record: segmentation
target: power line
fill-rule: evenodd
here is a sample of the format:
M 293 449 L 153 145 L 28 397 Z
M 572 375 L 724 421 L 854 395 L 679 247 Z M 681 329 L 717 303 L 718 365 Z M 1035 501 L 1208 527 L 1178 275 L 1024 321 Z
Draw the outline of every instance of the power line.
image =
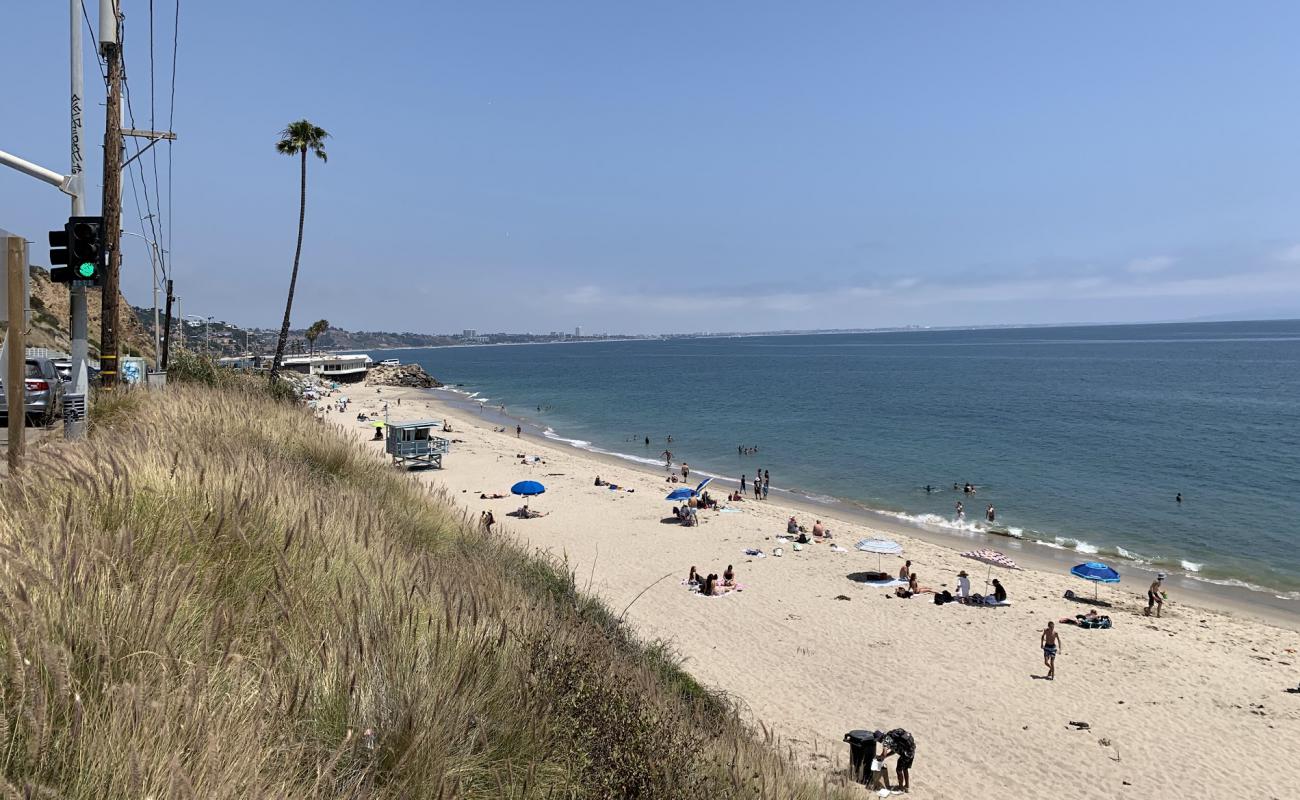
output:
M 85 0 L 81 0 L 81 6 L 83 13 L 83 19 L 85 20 L 88 32 L 90 36 L 90 41 L 97 42 L 97 34 L 92 25 L 85 4 Z M 101 74 L 101 77 L 106 86 L 108 81 L 106 71 L 102 59 L 98 53 L 98 48 L 95 48 L 96 52 L 96 62 Z

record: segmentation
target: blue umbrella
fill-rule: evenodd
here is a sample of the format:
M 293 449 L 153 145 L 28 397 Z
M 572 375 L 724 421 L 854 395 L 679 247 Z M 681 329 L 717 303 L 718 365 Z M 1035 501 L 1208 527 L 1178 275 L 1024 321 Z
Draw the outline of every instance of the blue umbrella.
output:
M 1094 582 L 1094 600 L 1097 596 L 1097 583 L 1118 583 L 1121 579 L 1119 573 L 1110 566 L 1100 562 L 1087 562 L 1076 566 L 1070 570 L 1071 574 L 1077 577 Z
M 676 501 L 688 500 L 695 496 L 695 490 L 688 487 L 682 487 L 672 491 L 666 496 L 665 500 Z
M 511 487 L 511 493 L 527 497 L 539 495 L 545 493 L 545 487 L 540 483 L 535 481 L 528 480 L 517 483 Z

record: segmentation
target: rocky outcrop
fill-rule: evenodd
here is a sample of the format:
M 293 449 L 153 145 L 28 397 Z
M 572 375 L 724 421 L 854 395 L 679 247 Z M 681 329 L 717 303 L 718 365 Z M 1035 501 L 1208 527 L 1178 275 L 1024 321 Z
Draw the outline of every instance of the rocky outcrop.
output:
M 398 366 L 375 366 L 369 372 L 365 380 L 365 385 L 378 386 L 392 386 L 414 388 L 440 388 L 443 384 L 431 376 L 420 366 L 416 364 L 405 364 Z

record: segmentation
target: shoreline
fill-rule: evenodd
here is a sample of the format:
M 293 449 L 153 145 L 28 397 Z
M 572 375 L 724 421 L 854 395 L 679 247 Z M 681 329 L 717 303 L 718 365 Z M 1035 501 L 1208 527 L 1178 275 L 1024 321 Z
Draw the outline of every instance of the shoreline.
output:
M 700 511 L 698 527 L 682 527 L 669 513 L 665 472 L 567 446 L 536 433 L 515 438 L 513 418 L 456 409 L 428 390 L 365 387 L 345 413 L 321 415 L 375 458 L 385 457 L 370 425 L 356 421 L 357 411 L 380 413 L 387 402 L 392 420 L 443 418 L 454 430 L 443 468 L 408 473 L 472 519 L 489 510 L 499 523 L 493 531 L 560 563 L 581 590 L 603 601 L 642 642 L 661 642 L 700 684 L 730 696 L 744 719 L 818 779 L 832 780 L 847 764 L 844 730 L 905 727 L 919 742 L 912 792 L 918 798 L 973 797 L 994 786 L 1022 800 L 1052 800 L 1060 795 L 1099 800 L 1154 795 L 1173 787 L 1185 794 L 1208 793 L 1229 784 L 1252 796 L 1279 797 L 1277 787 L 1300 781 L 1286 742 L 1300 740 L 1300 705 L 1282 691 L 1300 680 L 1300 637 L 1294 629 L 1256 621 L 1253 614 L 1221 613 L 1174 587 L 1161 618 L 1143 617 L 1144 600 L 1128 588 L 1102 587 L 1113 628 L 1093 631 L 1065 624 L 1056 680 L 1045 680 L 1039 635 L 1048 620 L 1066 622 L 1094 606 L 1061 598 L 1067 588 L 1090 598 L 1090 586 L 1057 570 L 1040 570 L 1027 557 L 1020 572 L 997 570 L 1013 602 L 999 609 L 935 604 L 928 593 L 908 600 L 863 581 L 866 569 L 895 572 L 907 558 L 926 587 L 953 589 L 959 572 L 968 570 L 977 591 L 992 570 L 959 555 L 950 536 L 940 542 L 786 499 L 729 503 L 729 511 Z M 717 574 L 733 564 L 743 590 L 708 599 L 681 585 L 689 566 Z M 835 533 L 834 545 L 811 542 L 801 550 L 778 540 L 791 513 L 807 526 L 818 517 Z M 856 539 L 884 529 L 904 546 L 904 555 L 876 557 L 852 549 Z M 542 516 L 524 520 L 508 514 L 525 502 L 508 491 L 521 478 L 544 482 L 547 492 L 527 502 Z M 1221 758 L 1204 758 L 1205 732 L 1213 731 Z M 596 474 L 623 487 L 622 492 L 592 485 Z M 1085 720 L 1083 732 L 1067 724 Z
M 1278 596 L 1271 589 L 1226 585 L 1157 566 L 1051 546 L 1036 540 L 975 530 L 942 529 L 830 495 L 824 503 L 797 491 L 773 486 L 771 505 L 784 505 L 809 515 L 820 515 L 895 536 L 920 539 L 958 554 L 967 549 L 989 548 L 1004 551 L 1024 567 L 1043 572 L 1068 575 L 1069 568 L 1083 561 L 1106 559 L 1118 567 L 1139 572 L 1138 584 L 1144 588 L 1160 572 L 1167 572 L 1166 586 L 1192 598 L 1192 604 L 1220 613 L 1245 616 L 1289 630 L 1300 631 L 1300 602 Z M 628 468 L 663 479 L 666 470 L 636 456 L 598 449 L 590 442 L 585 447 L 558 435 L 547 425 L 488 406 L 481 416 L 477 409 L 478 399 L 450 384 L 437 389 L 421 390 L 433 402 L 453 412 L 494 420 L 499 425 L 522 425 L 526 433 L 549 446 L 563 448 L 615 468 Z M 706 470 L 691 470 L 731 490 L 739 487 L 738 481 Z M 1077 580 L 1076 594 L 1084 594 L 1091 588 L 1088 582 Z M 1140 598 L 1146 596 L 1144 590 L 1133 593 Z

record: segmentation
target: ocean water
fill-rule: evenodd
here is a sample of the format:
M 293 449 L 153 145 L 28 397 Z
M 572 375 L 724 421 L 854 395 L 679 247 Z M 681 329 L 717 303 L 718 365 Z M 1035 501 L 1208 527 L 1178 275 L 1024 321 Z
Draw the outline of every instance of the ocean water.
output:
M 985 505 L 994 504 L 1000 532 L 1120 564 L 1133 559 L 1215 583 L 1250 586 L 1300 603 L 1300 321 L 775 336 L 425 349 L 373 353 L 420 364 L 443 381 L 572 444 L 659 464 L 665 447 L 698 471 L 734 478 L 769 470 L 774 489 L 849 502 L 943 529 L 983 528 Z M 979 487 L 972 497 L 951 488 L 967 480 Z M 966 522 L 953 520 L 957 500 L 966 503 Z M 757 455 L 738 455 L 737 445 L 758 446 Z

